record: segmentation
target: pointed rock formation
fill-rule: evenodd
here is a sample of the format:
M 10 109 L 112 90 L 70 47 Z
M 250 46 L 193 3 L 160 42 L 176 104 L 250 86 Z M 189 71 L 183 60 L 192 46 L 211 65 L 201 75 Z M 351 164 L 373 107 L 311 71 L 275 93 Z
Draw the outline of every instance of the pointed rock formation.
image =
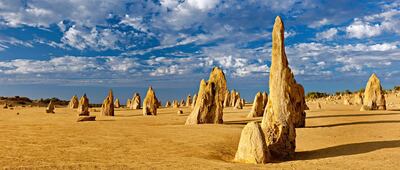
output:
M 237 100 L 238 96 L 236 95 L 238 94 L 234 89 L 232 90 L 231 91 L 230 106 L 233 107 L 234 107 L 236 103 L 235 103 Z
M 366 86 L 364 94 L 363 105 L 360 110 L 362 111 L 367 110 L 386 110 L 386 102 L 383 89 L 382 89 L 380 81 L 374 72 L 369 79 Z
M 47 108 L 46 109 L 46 113 L 56 113 L 54 111 L 55 107 L 52 100 L 50 100 L 50 101 Z
M 358 105 L 362 105 L 363 103 L 363 96 L 361 92 L 357 92 L 356 94 L 355 92 L 354 99 L 354 104 Z
M 223 102 L 227 88 L 226 87 L 226 81 L 225 76 L 222 70 L 215 66 L 210 74 L 210 77 L 208 83 L 204 80 L 201 81 L 199 90 L 195 106 L 193 110 L 186 120 L 186 125 L 192 124 L 215 123 L 223 123 Z
M 242 105 L 242 107 L 244 107 L 246 102 L 245 103 L 245 99 L 244 98 L 240 98 L 242 99 L 240 100 Z
M 139 93 L 135 93 L 133 99 L 132 97 L 131 106 L 130 108 L 133 109 L 141 109 L 141 99 Z
M 171 107 L 171 102 L 169 101 L 167 101 L 165 105 L 165 108 L 167 108 Z
M 239 97 L 235 103 L 234 109 L 243 109 L 243 100 L 242 102 L 241 97 L 240 99 Z
M 68 108 L 73 109 L 74 109 L 78 108 L 79 104 L 78 98 L 75 94 L 71 99 L 68 105 Z
M 318 101 L 317 106 L 317 107 L 319 110 L 323 108 L 322 107 L 320 103 Z
M 191 96 L 189 95 L 187 96 L 186 105 L 187 107 L 191 106 L 192 102 Z
M 143 102 L 143 115 L 157 115 L 157 108 L 159 103 L 158 102 L 158 98 L 157 100 L 156 95 L 154 91 L 151 86 L 150 86 L 148 90 L 145 98 Z
M 261 126 L 264 137 L 264 141 L 267 147 L 264 151 L 264 153 L 270 153 L 271 157 L 270 160 L 279 160 L 290 159 L 294 157 L 295 147 L 296 142 L 295 140 L 296 134 L 295 127 L 300 125 L 301 122 L 305 122 L 301 118 L 305 118 L 305 114 L 304 110 L 306 107 L 304 97 L 304 90 L 302 86 L 295 81 L 293 74 L 290 68 L 289 68 L 284 45 L 284 27 L 280 17 L 276 17 L 272 35 L 272 60 L 270 70 L 269 88 L 270 92 L 268 101 L 263 118 Z M 259 152 L 258 153 L 247 152 L 246 156 L 239 160 L 254 160 L 255 157 L 259 157 Z M 248 135 L 242 135 L 240 141 L 249 141 L 253 139 Z M 252 128 L 249 133 L 257 133 L 257 128 Z M 254 163 L 259 163 L 262 161 L 251 161 Z M 239 154 L 244 152 L 238 149 Z
M 261 126 L 264 132 L 267 146 L 272 158 L 277 160 L 288 159 L 292 159 L 294 156 L 296 144 L 295 140 L 296 134 L 295 127 L 298 126 L 299 122 L 305 122 L 300 118 L 305 118 L 304 105 L 303 107 L 304 90 L 302 86 L 297 83 L 291 70 L 289 67 L 285 52 L 284 41 L 284 26 L 280 17 L 276 17 L 272 35 L 272 58 L 270 70 L 269 86 L 270 92 L 266 112 L 264 114 Z
M 194 94 L 193 97 L 193 99 L 191 107 L 193 109 L 195 106 L 197 99 L 197 94 Z
M 117 97 L 114 103 L 114 107 L 116 108 L 120 108 L 121 106 L 118 98 Z
M 225 94 L 224 100 L 224 104 L 222 105 L 225 107 L 229 107 L 230 105 L 230 99 L 231 99 L 229 90 L 227 90 Z
M 173 108 L 179 108 L 179 104 L 177 100 L 174 100 L 173 103 Z
M 79 116 L 89 116 L 90 112 L 89 114 L 89 100 L 86 95 L 85 93 L 80 99 L 78 108 Z
M 344 97 L 343 102 L 344 105 L 352 105 L 349 98 L 348 97 Z
M 262 116 L 264 111 L 264 107 L 263 94 L 260 92 L 258 92 L 255 97 L 253 103 L 252 108 L 250 112 L 247 117 L 249 118 Z
M 267 106 L 268 100 L 268 94 L 265 92 L 262 93 L 263 101 L 263 105 L 264 109 L 263 107 L 264 111 L 266 106 Z
M 104 99 L 101 110 L 101 116 L 114 116 L 114 99 L 112 90 L 110 89 L 107 97 Z
M 269 152 L 266 145 L 264 136 L 260 126 L 257 122 L 249 122 L 243 129 L 241 133 L 241 137 L 239 142 L 238 149 L 235 156 L 234 160 L 235 162 L 250 163 L 258 164 L 261 163 L 266 163 L 268 162 L 270 157 Z
M 184 107 L 186 104 L 185 105 L 185 100 L 183 98 L 180 103 L 180 106 Z
M 129 108 L 130 110 L 131 106 L 131 102 L 132 100 L 128 98 L 126 104 L 126 108 Z

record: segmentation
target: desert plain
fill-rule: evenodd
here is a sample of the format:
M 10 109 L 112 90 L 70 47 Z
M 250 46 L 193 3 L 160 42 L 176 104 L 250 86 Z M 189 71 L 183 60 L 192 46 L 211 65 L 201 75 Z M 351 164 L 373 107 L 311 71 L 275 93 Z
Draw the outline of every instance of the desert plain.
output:
M 8 169 L 138 169 L 397 169 L 400 161 L 400 98 L 393 93 L 386 96 L 387 110 L 371 111 L 360 111 L 360 105 L 344 105 L 342 100 L 313 100 L 307 102 L 308 107 L 305 128 L 296 128 L 296 152 L 293 160 L 263 164 L 253 164 L 237 163 L 233 161 L 237 150 L 241 132 L 246 123 L 252 121 L 261 121 L 262 117 L 252 118 L 246 118 L 251 109 L 251 103 L 247 103 L 241 111 L 232 107 L 224 108 L 224 124 L 212 124 L 184 125 L 187 117 L 191 111 L 191 107 L 169 108 L 158 108 L 158 116 L 143 116 L 142 110 L 134 110 L 123 108 L 115 108 L 115 117 L 100 117 L 96 121 L 82 122 L 77 122 L 77 111 L 66 107 L 56 106 L 54 114 L 45 114 L 45 107 L 26 107 L 16 106 L 13 110 L 0 108 L 0 167 Z M 100 114 L 100 108 L 90 108 L 91 115 Z M 179 109 L 183 111 L 182 115 L 176 114 Z M 318 102 L 322 108 L 317 108 Z

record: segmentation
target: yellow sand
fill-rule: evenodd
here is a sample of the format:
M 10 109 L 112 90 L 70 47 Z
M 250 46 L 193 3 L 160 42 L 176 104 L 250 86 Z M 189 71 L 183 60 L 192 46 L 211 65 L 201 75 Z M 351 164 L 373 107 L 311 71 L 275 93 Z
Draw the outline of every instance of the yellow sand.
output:
M 359 112 L 360 106 L 345 106 L 341 104 L 322 104 L 322 110 L 317 110 L 317 102 L 308 104 L 311 110 L 307 111 L 306 128 L 297 129 L 297 139 L 296 160 L 260 165 L 232 163 L 240 136 L 241 131 L 248 119 L 246 117 L 252 105 L 247 105 L 243 110 L 225 109 L 224 116 L 225 124 L 217 125 L 202 125 L 184 126 L 185 120 L 190 111 L 189 107 L 182 107 L 185 114 L 181 116 L 177 115 L 177 108 L 159 109 L 157 116 L 142 116 L 142 110 L 127 110 L 122 108 L 116 109 L 115 117 L 106 118 L 93 122 L 76 122 L 78 112 L 65 108 L 55 108 L 55 114 L 45 114 L 45 108 L 18 107 L 13 110 L 6 109 L 0 109 L 0 168 L 33 168 L 92 169 L 96 168 L 121 169 L 132 168 L 183 169 L 320 169 L 397 169 L 400 164 L 400 111 L 377 111 Z M 388 100 L 388 109 L 400 109 L 399 99 L 392 96 Z M 92 110 L 91 115 L 98 113 Z M 261 120 L 259 117 L 252 120 Z

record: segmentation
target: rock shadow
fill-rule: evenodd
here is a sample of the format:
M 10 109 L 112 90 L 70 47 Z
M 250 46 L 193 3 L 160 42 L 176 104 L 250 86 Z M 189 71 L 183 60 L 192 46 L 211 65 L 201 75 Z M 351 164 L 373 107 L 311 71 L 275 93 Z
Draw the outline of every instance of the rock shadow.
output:
M 395 148 L 400 147 L 400 140 L 393 140 L 389 141 L 375 141 L 371 142 L 355 143 L 341 145 L 324 148 L 310 151 L 296 152 L 296 160 L 309 160 L 327 158 L 337 157 L 344 156 L 361 154 L 371 152 L 382 149 L 389 148 Z

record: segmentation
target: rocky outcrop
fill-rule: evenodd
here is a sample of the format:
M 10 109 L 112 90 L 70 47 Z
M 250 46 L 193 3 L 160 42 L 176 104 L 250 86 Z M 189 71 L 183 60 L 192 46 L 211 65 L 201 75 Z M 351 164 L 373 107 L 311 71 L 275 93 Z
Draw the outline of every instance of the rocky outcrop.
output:
M 263 101 L 263 105 L 264 109 L 263 107 L 264 111 L 266 106 L 267 106 L 268 100 L 268 94 L 265 92 L 262 93 Z
M 303 109 L 306 108 L 304 97 L 304 90 L 302 86 L 297 83 L 291 70 L 289 67 L 284 45 L 284 27 L 280 17 L 278 16 L 275 20 L 272 35 L 272 57 L 269 77 L 269 89 L 270 93 L 268 97 L 268 101 L 262 121 L 261 127 L 266 148 L 263 153 L 270 153 L 270 160 L 281 160 L 292 159 L 294 156 L 296 145 L 296 126 L 299 126 L 302 117 L 305 117 L 305 113 Z M 239 149 L 237 154 L 246 153 L 241 160 L 252 160 L 256 157 L 260 158 L 260 152 L 244 152 Z M 249 135 L 242 135 L 240 141 L 249 141 L 253 139 Z M 251 161 L 254 163 L 262 163 L 262 161 Z M 257 134 L 257 130 L 253 130 L 250 132 Z M 243 163 L 247 161 L 239 161 Z M 258 149 L 259 151 L 262 147 Z M 258 128 L 250 128 L 254 129 Z
M 185 105 L 185 100 L 183 98 L 180 103 L 180 106 L 184 107 L 186 104 Z
M 97 116 L 79 116 L 77 120 L 77 122 L 91 121 L 95 121 L 96 117 Z
M 236 105 L 237 98 L 240 97 L 238 95 L 238 91 L 237 93 L 234 89 L 232 90 L 231 91 L 230 106 L 233 107 Z
M 56 113 L 54 111 L 55 107 L 53 102 L 51 99 L 50 101 L 47 108 L 46 109 L 46 113 Z
M 302 86 L 297 83 L 291 70 L 289 67 L 284 45 L 284 26 L 280 17 L 276 17 L 272 35 L 272 58 L 270 70 L 269 87 L 270 92 L 267 106 L 263 118 L 261 126 L 265 135 L 267 147 L 273 159 L 281 160 L 284 159 L 292 159 L 294 156 L 296 145 L 295 139 L 296 135 L 295 126 L 301 121 L 300 118 L 305 117 L 303 102 L 304 96 L 304 90 Z
M 178 115 L 183 115 L 184 113 L 182 109 L 179 109 L 177 112 Z
M 68 105 L 68 108 L 73 109 L 74 109 L 78 108 L 79 104 L 78 98 L 75 94 L 71 99 Z
M 173 108 L 179 108 L 179 102 L 176 100 L 174 100 L 173 103 Z
M 266 163 L 269 161 L 270 155 L 266 145 L 264 136 L 263 132 L 260 127 L 260 125 L 256 122 L 249 122 L 243 129 L 241 133 L 241 136 L 236 154 L 234 160 L 236 162 L 249 163 L 253 163 L 257 164 L 262 163 Z
M 255 97 L 253 103 L 252 108 L 250 112 L 247 117 L 251 118 L 254 117 L 258 117 L 262 116 L 264 111 L 264 107 L 263 94 L 260 92 L 258 92 Z
M 218 67 L 214 67 L 210 75 L 209 81 L 207 83 L 204 79 L 200 82 L 200 86 L 195 106 L 193 110 L 186 120 L 187 125 L 193 124 L 214 123 L 223 123 L 223 102 L 227 88 L 226 87 L 226 81 L 225 76 L 222 70 Z
M 191 106 L 192 102 L 192 99 L 190 95 L 187 96 L 186 105 L 187 107 Z
M 343 98 L 343 104 L 346 105 L 352 105 L 352 103 L 350 101 L 349 96 L 348 98 L 347 96 Z
M 143 115 L 153 115 L 153 116 L 157 115 L 157 108 L 159 103 L 155 93 L 152 87 L 150 86 L 148 90 L 145 98 L 143 102 Z
M 197 95 L 196 93 L 193 97 L 193 101 L 191 106 L 192 110 L 195 106 L 197 99 Z
M 133 109 L 141 109 L 141 99 L 139 93 L 135 93 L 133 99 L 132 97 L 131 106 L 130 108 Z
M 131 99 L 127 99 L 126 106 L 126 108 L 131 108 L 131 102 L 132 100 Z
M 243 109 L 243 103 L 241 99 L 242 98 L 237 98 L 237 101 L 235 103 L 234 109 Z
M 89 116 L 90 112 L 89 114 L 89 100 L 86 95 L 85 93 L 80 99 L 78 108 L 79 116 Z
M 369 79 L 366 86 L 364 94 L 363 105 L 360 110 L 362 111 L 367 110 L 386 110 L 386 102 L 383 89 L 382 89 L 380 81 L 374 72 Z
M 117 97 L 114 103 L 114 107 L 116 108 L 120 108 L 121 106 L 120 107 L 120 102 L 118 98 Z
M 354 104 L 357 105 L 362 105 L 363 103 L 363 94 L 360 92 L 358 92 L 354 94 Z
M 101 108 L 101 114 L 99 115 L 104 116 L 114 116 L 114 99 L 112 90 L 110 88 L 108 95 L 104 100 Z
M 165 105 L 165 108 L 167 108 L 171 107 L 171 102 L 169 101 L 167 101 Z
M 229 107 L 230 105 L 230 98 L 231 100 L 230 92 L 227 90 L 225 94 L 224 100 L 224 104 L 222 105 L 225 107 Z

